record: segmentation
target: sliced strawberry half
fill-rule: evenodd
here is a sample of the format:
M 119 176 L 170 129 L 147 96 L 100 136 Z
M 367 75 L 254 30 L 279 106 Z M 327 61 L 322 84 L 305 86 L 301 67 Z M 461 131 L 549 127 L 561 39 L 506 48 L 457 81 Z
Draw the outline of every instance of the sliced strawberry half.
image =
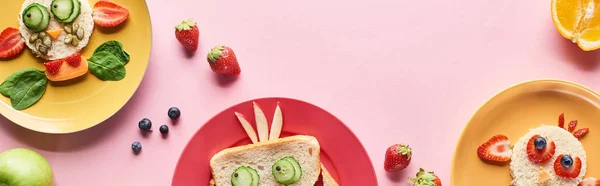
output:
M 94 23 L 102 27 L 113 27 L 118 25 L 122 23 L 127 19 L 129 15 L 129 11 L 125 8 L 113 2 L 105 0 L 102 0 L 97 2 L 94 6 L 93 15 Z
M 478 147 L 477 153 L 480 158 L 487 161 L 498 163 L 504 163 L 510 161 L 510 159 L 512 154 L 512 150 L 510 146 L 510 141 L 508 137 L 502 134 L 498 134 L 489 139 L 489 140 Z
M 61 60 L 54 60 L 56 61 L 52 61 L 44 63 L 45 68 L 46 66 L 46 71 L 53 75 L 56 75 L 59 71 L 61 67 L 63 62 L 65 61 Z
M 581 171 L 582 163 L 582 162 L 579 157 L 572 157 L 568 155 L 564 155 L 562 154 L 557 157 L 557 158 L 554 163 L 554 168 L 556 175 L 557 175 L 564 178 L 568 178 L 570 179 L 578 177 Z
M 533 135 L 528 142 L 527 147 L 527 154 L 529 159 L 532 163 L 537 164 L 545 162 L 551 159 L 554 154 L 556 149 L 554 141 L 550 141 L 545 138 L 544 138 L 539 135 Z
M 589 128 L 583 128 L 581 129 L 580 129 L 574 132 L 573 134 L 575 138 L 579 139 L 586 135 L 589 132 Z
M 596 178 L 592 177 L 588 177 L 588 178 L 583 179 L 581 183 L 578 184 L 578 186 L 600 186 L 600 180 L 599 180 Z
M 559 127 L 564 129 L 565 120 L 564 117 L 564 113 L 561 113 L 559 116 L 558 121 L 558 125 Z
M 18 29 L 11 27 L 7 27 L 7 28 L 3 30 L 0 34 L 0 58 L 9 58 L 14 56 L 22 52 L 25 46 L 25 44 L 22 40 L 22 38 Z
M 66 58 L 65 60 L 69 65 L 74 67 L 78 67 L 81 62 L 81 55 L 80 53 L 76 53 Z
M 568 130 L 569 132 L 573 132 L 575 129 L 578 123 L 578 121 L 576 120 L 572 120 L 568 125 Z

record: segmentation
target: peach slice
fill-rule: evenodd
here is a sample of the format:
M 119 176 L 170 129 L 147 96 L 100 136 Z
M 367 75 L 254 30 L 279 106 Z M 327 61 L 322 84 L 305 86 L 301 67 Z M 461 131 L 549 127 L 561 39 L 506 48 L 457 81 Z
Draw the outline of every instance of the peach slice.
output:
M 65 62 L 61 64 L 60 70 L 55 74 L 50 74 L 47 70 L 45 73 L 47 77 L 50 81 L 64 81 L 76 78 L 86 74 L 88 71 L 88 62 L 82 55 L 80 64 L 76 67 L 74 67 Z

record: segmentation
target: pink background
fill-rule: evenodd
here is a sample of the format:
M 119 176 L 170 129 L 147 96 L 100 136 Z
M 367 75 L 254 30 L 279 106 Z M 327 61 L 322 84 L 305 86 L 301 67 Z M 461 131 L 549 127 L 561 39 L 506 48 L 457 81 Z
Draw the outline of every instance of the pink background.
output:
M 419 167 L 438 173 L 445 185 L 449 185 L 452 156 L 458 137 L 468 119 L 484 101 L 503 88 L 522 81 L 539 78 L 558 78 L 579 82 L 596 90 L 600 90 L 599 52 L 583 52 L 556 32 L 550 16 L 550 0 L 526 1 L 511 0 L 499 1 L 466 0 L 458 1 L 413 1 L 383 0 L 361 1 L 331 0 L 276 1 L 272 0 L 238 1 L 153 0 L 148 2 L 152 18 L 153 36 L 153 50 L 146 76 L 138 91 L 127 105 L 112 118 L 92 129 L 69 135 L 48 135 L 32 132 L 15 125 L 4 118 L 0 118 L 0 150 L 17 147 L 25 147 L 35 149 L 47 157 L 54 169 L 58 185 L 170 185 L 177 159 L 187 141 L 200 126 L 216 113 L 236 103 L 259 97 L 280 96 L 305 100 L 326 109 L 346 123 L 362 141 L 374 164 L 380 185 L 409 185 L 406 177 L 413 176 Z M 236 52 L 242 67 L 242 75 L 236 80 L 220 80 L 211 71 L 205 59 L 209 49 L 218 44 L 230 45 Z M 399 174 L 387 174 L 383 169 L 384 151 L 390 145 L 398 142 L 409 143 L 414 149 L 414 158 L 409 168 Z M 195 18 L 201 30 L 200 50 L 192 57 L 187 56 L 174 37 L 174 25 L 189 17 Z M 160 124 L 169 122 L 166 112 L 171 105 L 182 109 L 182 118 L 178 125 L 172 126 L 168 138 L 164 139 L 157 132 L 147 137 L 141 136 L 136 122 L 145 117 L 152 119 L 155 131 Z M 130 143 L 140 140 L 145 148 L 137 157 L 131 152 Z

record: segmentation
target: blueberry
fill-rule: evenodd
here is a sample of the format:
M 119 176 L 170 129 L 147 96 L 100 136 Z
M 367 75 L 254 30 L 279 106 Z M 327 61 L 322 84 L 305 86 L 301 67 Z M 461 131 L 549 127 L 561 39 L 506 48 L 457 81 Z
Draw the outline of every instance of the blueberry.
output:
M 167 125 L 161 125 L 159 129 L 159 131 L 163 134 L 165 134 L 169 132 L 169 129 Z
M 573 160 L 571 156 L 567 155 L 563 155 L 561 158 L 561 162 L 562 166 L 566 168 L 570 168 L 573 164 Z
M 535 147 L 537 150 L 541 150 L 545 148 L 547 143 L 545 138 L 541 137 L 537 137 L 534 142 Z
M 137 142 L 133 142 L 131 146 L 132 150 L 137 153 L 138 152 L 140 152 L 142 148 L 142 147 L 141 143 L 136 141 Z
M 146 131 L 150 131 L 152 124 L 152 122 L 147 118 L 145 118 L 140 121 L 139 121 L 138 125 L 141 130 Z
M 170 107 L 168 111 L 168 115 L 171 119 L 175 119 L 179 118 L 180 114 L 181 114 L 180 110 L 176 107 L 172 107 L 171 108 Z

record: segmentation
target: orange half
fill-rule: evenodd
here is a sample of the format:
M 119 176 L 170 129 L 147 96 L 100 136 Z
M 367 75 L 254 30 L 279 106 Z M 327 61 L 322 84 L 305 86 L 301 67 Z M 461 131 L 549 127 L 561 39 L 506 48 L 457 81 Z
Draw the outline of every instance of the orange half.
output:
M 585 51 L 591 51 L 600 48 L 600 0 L 552 0 L 552 8 L 551 6 L 553 21 L 557 29 L 562 36 L 572 41 L 573 43 L 577 43 L 579 47 Z

